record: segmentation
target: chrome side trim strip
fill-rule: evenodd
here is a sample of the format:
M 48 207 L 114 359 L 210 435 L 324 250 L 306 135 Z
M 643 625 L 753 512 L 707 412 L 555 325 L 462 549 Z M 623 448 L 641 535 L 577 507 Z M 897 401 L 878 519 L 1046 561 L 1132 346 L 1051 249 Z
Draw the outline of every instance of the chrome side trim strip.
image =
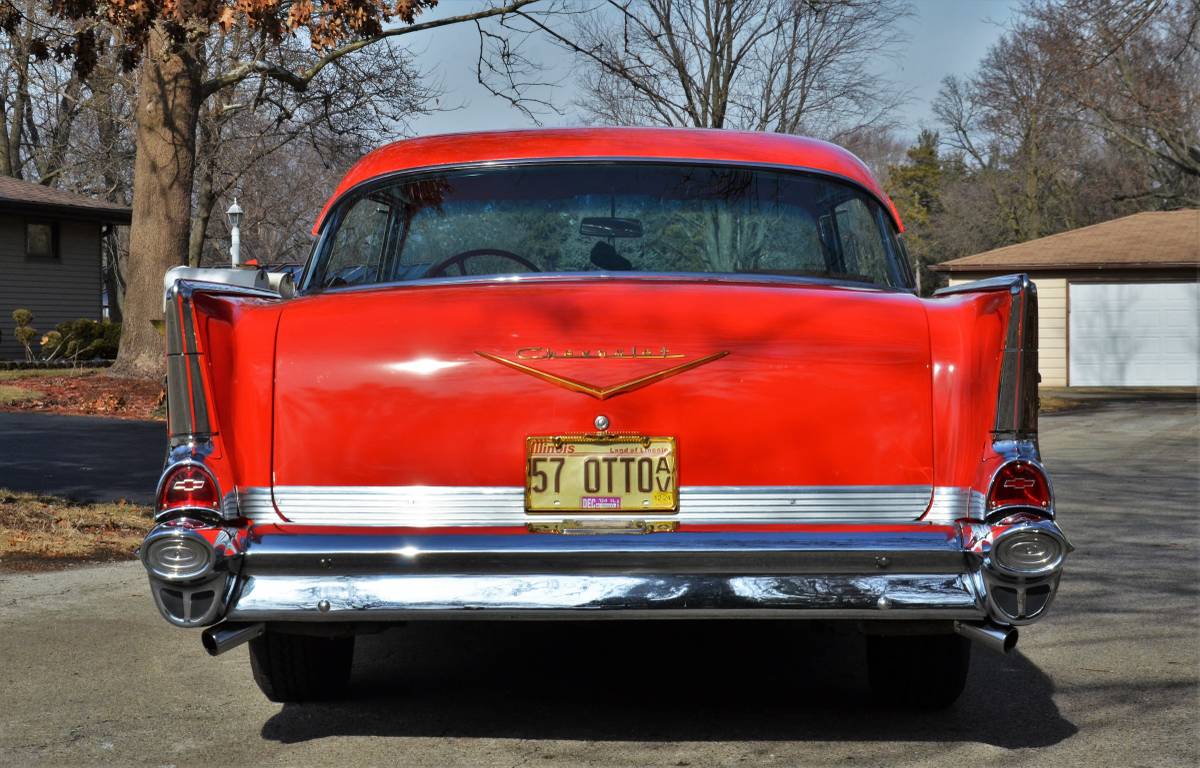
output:
M 950 487 L 940 486 L 934 488 L 932 501 L 928 513 L 922 518 L 924 522 L 936 524 L 952 524 L 956 521 L 965 518 L 976 520 L 983 520 L 985 515 L 985 496 L 975 489 L 963 487 Z
M 970 580 L 958 573 L 926 575 L 748 576 L 541 574 L 503 575 L 250 575 L 226 618 L 231 621 L 344 621 L 421 619 L 670 618 L 765 618 L 796 617 L 801 610 L 805 618 L 906 619 L 981 619 L 986 616 Z
M 314 486 L 276 486 L 273 494 L 280 513 L 290 522 L 311 525 L 346 525 L 419 527 L 520 525 L 565 519 L 561 514 L 529 514 L 525 512 L 523 490 L 519 487 L 455 487 L 421 486 L 372 487 Z M 929 486 L 851 486 L 797 487 L 683 486 L 680 492 L 680 511 L 676 514 L 587 515 L 588 519 L 674 520 L 694 524 L 813 522 L 827 523 L 912 522 L 923 516 L 934 490 Z M 241 488 L 243 513 L 252 520 L 278 522 L 270 503 L 271 488 Z
M 970 496 L 968 504 L 968 512 L 967 517 L 973 520 L 984 520 L 986 516 L 986 496 L 982 493 L 973 489 L 970 492 Z
M 237 490 L 241 514 L 248 519 L 258 522 L 276 522 L 280 521 L 275 509 L 270 488 L 260 487 L 238 487 Z

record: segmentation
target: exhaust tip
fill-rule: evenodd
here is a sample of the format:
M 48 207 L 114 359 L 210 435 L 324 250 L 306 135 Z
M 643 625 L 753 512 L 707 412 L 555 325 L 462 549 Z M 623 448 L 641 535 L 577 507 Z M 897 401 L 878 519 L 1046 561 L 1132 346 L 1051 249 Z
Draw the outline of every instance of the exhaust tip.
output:
M 990 622 L 979 624 L 955 622 L 954 626 L 955 632 L 996 652 L 1003 654 L 1008 654 L 1016 647 L 1019 637 L 1018 630 L 1014 627 L 1001 627 Z
M 213 636 L 212 629 L 205 629 L 201 635 L 202 644 L 204 648 L 210 656 L 216 656 L 221 652 L 218 648 L 216 640 Z
M 222 654 L 263 634 L 266 628 L 263 623 L 247 624 L 236 624 L 224 623 L 219 625 L 205 629 L 201 635 L 202 645 L 209 655 L 214 656 Z
M 1006 631 L 1002 647 L 1002 651 L 1006 654 L 1012 651 L 1017 645 L 1019 637 L 1019 632 L 1014 626 Z

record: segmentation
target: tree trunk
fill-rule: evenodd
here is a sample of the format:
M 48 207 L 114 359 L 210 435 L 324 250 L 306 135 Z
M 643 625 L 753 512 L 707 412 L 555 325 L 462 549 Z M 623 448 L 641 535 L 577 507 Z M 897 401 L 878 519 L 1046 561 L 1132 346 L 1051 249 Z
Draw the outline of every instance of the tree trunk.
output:
M 6 151 L 0 159 L 4 164 L 0 171 L 7 176 L 22 178 L 21 146 L 29 98 L 28 70 L 29 64 L 28 41 L 32 36 L 32 21 L 27 21 L 24 36 L 11 39 L 14 60 L 13 75 L 15 79 L 15 88 L 12 102 L 7 111 L 8 124 L 1 127 L 7 132 L 3 139 L 6 144 Z
M 139 76 L 136 119 L 136 150 L 133 181 L 133 208 L 122 336 L 117 360 L 109 372 L 116 376 L 160 377 L 165 369 L 163 339 L 155 323 L 162 319 L 163 275 L 168 268 L 186 263 L 195 154 L 195 135 L 201 99 L 201 79 L 203 68 L 194 48 L 173 46 L 159 29 L 153 30 Z
M 59 176 L 63 173 L 67 155 L 71 147 L 72 133 L 81 108 L 80 101 L 84 83 L 77 73 L 73 73 L 58 99 L 54 122 L 50 135 L 49 147 L 38 171 L 39 183 L 48 186 L 57 186 Z
M 209 223 L 216 200 L 216 194 L 214 184 L 215 162 L 214 154 L 219 144 L 207 119 L 202 119 L 198 124 L 197 162 L 199 174 L 199 183 L 197 184 L 195 214 L 191 223 L 188 251 L 188 264 L 193 267 L 200 267 Z

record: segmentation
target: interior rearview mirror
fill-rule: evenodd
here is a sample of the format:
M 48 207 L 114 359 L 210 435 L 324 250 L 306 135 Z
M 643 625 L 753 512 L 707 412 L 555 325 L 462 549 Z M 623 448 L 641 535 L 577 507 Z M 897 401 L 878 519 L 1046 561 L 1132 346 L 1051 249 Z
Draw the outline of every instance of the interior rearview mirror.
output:
M 644 236 L 642 222 L 636 219 L 605 217 L 588 217 L 582 219 L 579 231 L 581 235 L 611 238 L 636 238 Z

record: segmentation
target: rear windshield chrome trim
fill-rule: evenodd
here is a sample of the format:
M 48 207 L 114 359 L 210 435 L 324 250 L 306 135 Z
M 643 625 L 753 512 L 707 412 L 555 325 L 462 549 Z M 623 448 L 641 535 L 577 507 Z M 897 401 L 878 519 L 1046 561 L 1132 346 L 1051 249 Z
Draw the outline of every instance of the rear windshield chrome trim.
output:
M 497 286 L 542 283 L 598 282 L 667 282 L 772 285 L 795 287 L 826 287 L 876 293 L 913 294 L 912 290 L 869 283 L 829 278 L 739 273 L 679 272 L 629 272 L 581 271 L 576 272 L 547 272 L 498 275 L 464 276 L 425 278 L 336 287 L 304 292 L 303 296 L 313 296 L 401 288 L 477 285 L 493 285 Z

